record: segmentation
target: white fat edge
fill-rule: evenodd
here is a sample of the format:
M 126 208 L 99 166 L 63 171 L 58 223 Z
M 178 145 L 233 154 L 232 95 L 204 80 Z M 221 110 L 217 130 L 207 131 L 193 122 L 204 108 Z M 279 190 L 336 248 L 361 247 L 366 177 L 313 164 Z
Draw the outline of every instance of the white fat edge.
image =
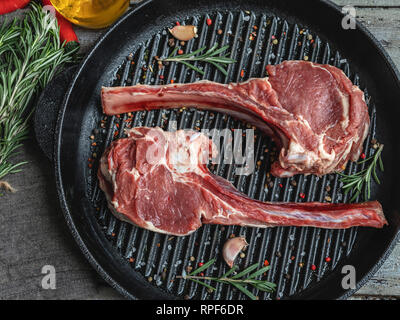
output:
M 350 106 L 349 99 L 348 95 L 347 97 L 339 90 L 337 90 L 338 93 L 341 98 L 341 103 L 343 110 L 342 115 L 343 119 L 341 122 L 341 126 L 344 132 L 345 131 L 346 133 L 346 128 L 348 127 L 349 123 L 349 112 Z
M 156 227 L 155 227 L 153 223 L 149 221 L 144 221 L 146 225 L 146 229 L 156 232 L 169 235 L 180 236 L 184 236 L 189 235 L 195 231 L 196 231 L 196 229 L 192 230 L 187 233 L 183 234 L 179 234 L 168 232 L 164 230 L 160 229 Z
M 319 155 L 320 159 L 327 162 L 332 163 L 334 162 L 336 155 L 336 153 L 333 148 L 331 153 L 329 153 L 327 152 L 324 147 L 325 146 L 323 142 L 326 134 L 325 133 L 320 135 L 319 136 L 319 142 L 318 147 Z
M 269 78 L 267 77 L 263 77 L 265 78 L 250 78 L 247 80 L 243 82 L 240 82 L 241 86 L 243 84 L 249 84 L 247 83 L 251 82 L 255 80 L 259 81 L 263 81 L 267 83 L 271 88 L 271 85 L 269 81 L 268 80 Z M 237 86 L 237 83 L 231 83 L 227 84 L 223 84 L 224 86 L 228 86 L 228 88 L 232 88 Z

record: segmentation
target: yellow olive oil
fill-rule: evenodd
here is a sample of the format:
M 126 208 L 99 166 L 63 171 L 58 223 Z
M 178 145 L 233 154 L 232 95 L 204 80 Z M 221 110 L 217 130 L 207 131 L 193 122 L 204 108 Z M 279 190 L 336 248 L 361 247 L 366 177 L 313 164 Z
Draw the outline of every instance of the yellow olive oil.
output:
M 51 2 L 58 12 L 68 20 L 75 24 L 83 27 L 95 29 L 107 27 L 120 17 L 127 9 L 129 5 L 129 0 L 51 0 Z

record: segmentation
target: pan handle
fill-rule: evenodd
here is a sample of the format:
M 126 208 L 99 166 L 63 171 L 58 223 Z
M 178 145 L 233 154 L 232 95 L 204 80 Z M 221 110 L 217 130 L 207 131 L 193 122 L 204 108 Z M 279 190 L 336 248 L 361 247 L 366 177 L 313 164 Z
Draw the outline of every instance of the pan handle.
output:
M 64 95 L 68 88 L 77 67 L 73 66 L 65 70 L 54 78 L 44 89 L 40 95 L 36 103 L 33 121 L 34 129 L 37 142 L 44 153 L 49 160 L 53 161 L 55 131 L 59 109 L 61 106 L 64 99 Z

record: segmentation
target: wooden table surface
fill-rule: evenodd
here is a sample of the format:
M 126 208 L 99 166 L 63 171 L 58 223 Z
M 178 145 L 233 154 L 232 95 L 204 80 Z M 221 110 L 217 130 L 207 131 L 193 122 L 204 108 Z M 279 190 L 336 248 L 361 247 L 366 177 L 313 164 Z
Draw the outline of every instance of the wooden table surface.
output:
M 1 194 L 0 199 L 0 299 L 121 299 L 121 296 L 99 277 L 83 256 L 74 241 L 67 227 L 61 212 L 57 198 L 52 165 L 44 156 L 33 138 L 25 143 L 21 153 L 16 160 L 25 160 L 29 162 L 21 173 L 10 175 L 6 179 L 19 191 L 12 194 Z M 356 7 L 358 19 L 363 22 L 382 44 L 400 69 L 400 0 L 334 0 L 339 5 L 352 5 Z M 400 299 L 400 243 L 398 243 L 392 254 L 373 278 L 350 299 Z M 53 265 L 56 271 L 56 290 L 45 290 L 40 286 L 43 276 L 41 272 L 44 265 Z M 95 42 L 101 32 L 76 28 L 84 52 Z M 22 10 L 8 16 L 21 16 Z

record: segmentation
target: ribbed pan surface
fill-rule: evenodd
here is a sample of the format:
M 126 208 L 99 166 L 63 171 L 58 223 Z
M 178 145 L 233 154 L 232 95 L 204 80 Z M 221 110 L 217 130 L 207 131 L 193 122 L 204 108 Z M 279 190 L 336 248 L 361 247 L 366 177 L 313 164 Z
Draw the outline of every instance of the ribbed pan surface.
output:
M 117 220 L 108 210 L 103 192 L 98 187 L 96 175 L 98 163 L 94 160 L 91 172 L 90 196 L 98 214 L 97 220 L 112 244 L 131 266 L 133 272 L 141 273 L 144 281 L 150 281 L 153 286 L 182 298 L 209 299 L 247 299 L 243 294 L 226 285 L 216 284 L 217 290 L 210 294 L 196 283 L 174 278 L 185 273 L 188 266 L 197 267 L 198 263 L 217 257 L 215 267 L 207 270 L 206 275 L 221 275 L 228 270 L 221 253 L 224 242 L 232 235 L 245 236 L 250 245 L 245 253 L 245 257 L 237 261 L 242 268 L 257 262 L 261 265 L 267 260 L 272 267 L 265 277 L 277 284 L 277 291 L 273 294 L 251 291 L 261 299 L 279 299 L 293 296 L 310 287 L 331 273 L 337 264 L 350 253 L 357 238 L 357 228 L 342 230 L 327 230 L 315 228 L 281 227 L 263 229 L 259 228 L 205 225 L 190 236 L 176 237 L 151 232 Z M 203 78 L 224 83 L 244 81 L 252 77 L 266 77 L 266 64 L 278 64 L 285 60 L 298 59 L 330 64 L 342 69 L 356 85 L 360 80 L 346 60 L 328 43 L 321 40 L 318 35 L 297 24 L 290 24 L 278 16 L 239 11 L 212 12 L 208 15 L 189 17 L 179 23 L 196 25 L 199 29 L 199 36 L 182 46 L 183 52 L 190 52 L 207 45 L 208 49 L 216 42 L 222 45 L 229 44 L 232 59 L 236 59 L 237 63 L 229 65 L 227 77 L 210 65 L 196 64 L 205 70 L 204 77 L 180 64 L 171 63 L 160 69 L 155 61 L 154 56 L 163 57 L 169 55 L 176 46 L 181 46 L 177 40 L 172 47 L 169 42 L 171 35 L 164 29 L 140 45 L 124 60 L 110 85 L 155 84 L 193 82 Z M 327 175 L 320 178 L 313 176 L 296 176 L 292 178 L 276 178 L 268 175 L 270 163 L 276 149 L 270 139 L 257 129 L 255 143 L 256 171 L 250 176 L 235 176 L 234 165 L 221 165 L 210 166 L 211 171 L 233 182 L 238 189 L 252 198 L 264 201 L 277 201 L 300 202 L 319 201 L 346 202 L 351 195 L 341 193 L 339 177 L 335 174 Z M 159 126 L 167 130 L 175 120 L 178 128 L 190 128 L 196 130 L 217 128 L 242 129 L 249 128 L 246 124 L 224 114 L 197 110 L 190 105 L 179 109 L 135 113 L 130 118 L 127 114 L 116 117 L 104 117 L 94 132 L 95 139 L 90 141 L 92 153 L 96 153 L 98 158 L 113 139 L 123 137 L 125 128 L 140 126 Z M 375 151 L 369 147 L 374 134 L 375 122 L 375 110 L 366 88 L 361 86 L 368 103 L 372 122 L 370 135 L 365 143 L 364 153 L 369 156 Z M 363 166 L 352 163 L 346 168 L 347 173 L 360 171 Z M 206 19 L 212 19 L 212 24 L 208 27 Z M 316 270 L 310 270 L 312 265 L 316 266 Z

